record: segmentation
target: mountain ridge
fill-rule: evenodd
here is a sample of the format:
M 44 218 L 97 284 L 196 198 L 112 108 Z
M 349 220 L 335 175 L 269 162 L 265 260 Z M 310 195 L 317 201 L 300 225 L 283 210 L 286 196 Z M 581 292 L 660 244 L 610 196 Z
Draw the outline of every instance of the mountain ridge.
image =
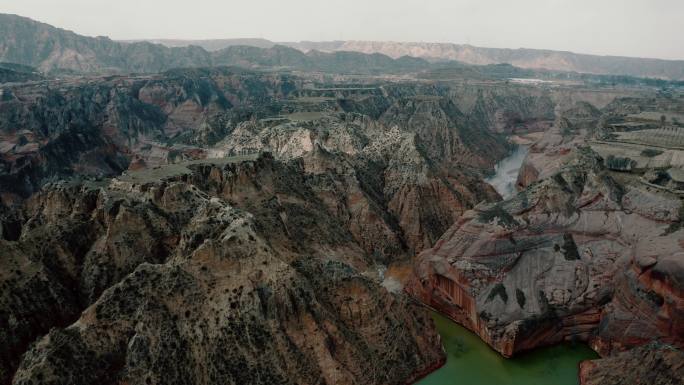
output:
M 209 50 L 221 48 L 220 41 L 230 45 L 235 41 L 257 40 L 262 47 L 267 41 L 274 45 L 283 45 L 297 49 L 305 53 L 314 50 L 324 52 L 352 51 L 369 54 L 380 53 L 395 59 L 404 56 L 410 56 L 434 62 L 447 61 L 458 61 L 468 64 L 480 65 L 505 63 L 527 69 L 540 69 L 586 73 L 591 74 L 625 75 L 641 77 L 653 77 L 674 80 L 684 79 L 684 60 L 677 60 L 654 58 L 579 53 L 563 50 L 524 48 L 498 48 L 473 46 L 468 44 L 425 42 L 373 41 L 354 40 L 275 42 L 264 39 L 223 39 L 191 40 L 173 39 L 172 47 L 197 45 Z M 163 44 L 169 44 L 163 39 L 151 40 Z
M 285 68 L 308 71 L 370 73 L 378 72 L 411 71 L 428 68 L 430 63 L 421 59 L 399 61 L 380 54 L 365 55 L 357 52 L 314 53 L 306 54 L 293 48 L 280 45 L 264 48 L 236 45 L 210 52 L 198 46 L 170 47 L 143 41 L 130 43 L 117 42 L 106 37 L 87 37 L 23 17 L 14 15 L 0 14 L 0 61 L 32 66 L 46 73 L 156 73 L 179 67 L 241 66 L 248 68 L 270 67 Z
M 559 71 L 601 75 L 612 75 L 675 80 L 684 80 L 684 61 L 589 55 L 550 50 L 485 48 L 447 43 L 410 43 L 365 41 L 293 42 L 270 42 L 264 39 L 166 40 L 115 41 L 105 36 L 88 37 L 18 15 L 0 14 L 0 62 L 10 62 L 34 67 L 45 73 L 154 73 L 182 67 L 239 66 L 249 68 L 294 69 L 292 70 L 363 74 L 386 73 L 408 73 L 434 69 L 439 66 L 467 64 L 474 65 L 508 64 L 526 70 Z

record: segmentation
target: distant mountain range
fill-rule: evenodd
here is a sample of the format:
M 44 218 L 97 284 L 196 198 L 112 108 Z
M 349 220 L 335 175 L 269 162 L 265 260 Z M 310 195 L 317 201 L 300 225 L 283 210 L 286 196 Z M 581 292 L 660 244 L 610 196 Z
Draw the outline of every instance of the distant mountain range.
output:
M 277 44 L 269 40 L 258 38 L 236 38 L 234 39 L 212 39 L 194 40 L 172 39 L 154 39 L 132 40 L 122 40 L 121 42 L 131 43 L 142 42 L 147 42 L 164 45 L 168 47 L 185 47 L 191 45 L 199 46 L 209 51 L 214 51 L 223 49 L 232 46 L 236 46 L 240 45 L 245 46 L 249 46 L 261 48 L 271 48 Z
M 684 61 L 612 56 L 604 56 L 580 54 L 564 51 L 525 49 L 487 48 L 447 43 L 415 43 L 364 41 L 333 41 L 331 42 L 302 42 L 285 44 L 304 51 L 317 50 L 325 52 L 350 51 L 369 53 L 380 53 L 394 58 L 402 56 L 411 56 L 433 61 L 453 60 L 469 64 L 480 65 L 506 63 L 520 68 L 541 69 L 596 74 L 622 75 L 680 80 L 684 79 Z
M 226 46 L 218 50 L 215 44 L 206 41 L 202 44 L 215 48 L 211 51 L 196 45 L 174 47 L 148 42 L 118 42 L 105 37 L 87 37 L 16 15 L 0 14 L 0 61 L 31 66 L 45 73 L 154 73 L 182 67 L 237 66 L 249 68 L 286 69 L 343 73 L 375 73 L 414 72 L 430 68 L 431 64 L 423 59 L 405 57 L 394 59 L 382 54 L 367 54 L 356 52 L 337 52 L 325 53 L 314 50 L 304 54 L 301 50 L 281 45 L 273 45 L 268 48 L 230 44 L 224 40 L 220 44 Z M 255 43 L 251 40 L 242 40 L 242 44 Z M 165 41 L 169 45 L 180 45 L 172 42 Z
M 379 53 L 396 59 L 405 56 L 420 58 L 432 62 L 455 61 L 468 64 L 481 65 L 506 63 L 521 68 L 571 72 L 604 75 L 619 75 L 676 80 L 684 80 L 684 60 L 669 60 L 614 56 L 585 55 L 571 52 L 521 48 L 516 49 L 504 48 L 486 48 L 463 44 L 441 43 L 413 43 L 405 42 L 340 40 L 329 41 L 274 42 L 264 39 L 227 39 L 205 40 L 169 40 L 160 39 L 147 41 L 173 47 L 184 47 L 195 45 L 210 51 L 217 50 L 236 45 L 247 45 L 256 47 L 267 48 L 279 45 L 295 48 L 303 52 L 317 51 L 322 52 L 359 52 L 369 54 Z
M 263 39 L 221 39 L 219 40 L 153 40 L 153 42 L 175 47 L 195 45 L 211 50 L 221 49 L 232 45 L 243 44 L 267 48 L 278 44 L 298 49 L 303 52 L 317 51 L 324 52 L 334 52 L 349 51 L 369 54 L 378 53 L 394 58 L 406 56 L 424 59 L 431 62 L 450 61 L 457 61 L 468 64 L 481 65 L 506 63 L 517 67 L 529 69 L 540 69 L 595 74 L 620 75 L 678 80 L 684 80 L 684 60 L 673 60 L 580 54 L 566 51 L 531 49 L 486 48 L 467 45 L 446 43 L 398 42 L 368 41 L 332 41 L 273 42 Z
M 359 41 L 291 42 L 277 43 L 262 39 L 170 40 L 128 41 L 115 41 L 105 37 L 87 37 L 16 15 L 0 14 L 0 61 L 32 66 L 45 73 L 142 73 L 159 72 L 178 67 L 200 67 L 226 65 L 253 68 L 286 69 L 342 73 L 399 73 L 429 71 L 445 66 L 445 62 L 481 65 L 506 63 L 525 69 L 538 69 L 596 74 L 622 75 L 677 80 L 684 80 L 684 61 L 588 55 L 546 50 L 485 48 L 445 43 L 410 43 Z

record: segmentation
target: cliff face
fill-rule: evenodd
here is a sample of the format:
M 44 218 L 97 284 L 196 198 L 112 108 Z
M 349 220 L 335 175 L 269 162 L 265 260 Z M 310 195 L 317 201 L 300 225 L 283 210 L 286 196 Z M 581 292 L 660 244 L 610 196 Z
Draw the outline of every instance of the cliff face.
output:
M 372 261 L 337 217 L 328 211 L 315 190 L 309 186 L 300 164 L 285 165 L 265 155 L 251 160 L 188 164 L 186 168 L 167 170 L 162 179 L 142 170 L 108 183 L 52 184 L 26 203 L 22 215 L 26 218 L 17 241 L 3 241 L 3 263 L 10 264 L 2 284 L 13 288 L 3 292 L 2 310 L 11 320 L 3 331 L 3 382 L 9 381 L 22 351 L 32 339 L 48 333 L 25 352 L 12 383 L 23 384 L 42 382 L 65 383 L 121 382 L 138 383 L 183 383 L 189 378 L 198 383 L 213 383 L 219 379 L 233 383 L 320 383 L 400 383 L 439 364 L 443 355 L 428 313 L 382 287 L 368 272 Z
M 583 383 L 599 383 L 636 378 L 622 373 L 608 374 L 617 361 L 637 366 L 638 348 L 655 355 L 649 364 L 658 373 L 647 377 L 668 385 L 682 371 L 675 358 L 667 358 L 667 371 L 659 372 L 660 354 L 677 357 L 683 347 L 684 299 L 682 287 L 681 202 L 676 194 L 653 189 L 631 176 L 612 172 L 604 166 L 604 159 L 584 144 L 587 127 L 596 127 L 597 111 L 581 104 L 561 114 L 552 130 L 533 146 L 519 179 L 524 190 L 508 200 L 494 204 L 483 204 L 466 213 L 429 249 L 417 256 L 415 280 L 406 288 L 410 293 L 474 331 L 496 350 L 507 356 L 532 348 L 568 340 L 586 341 L 606 359 L 583 364 Z M 656 344 L 670 346 L 675 353 L 651 352 Z
M 589 172 L 570 167 L 532 186 L 506 202 L 480 206 L 464 215 L 434 246 L 418 256 L 417 279 L 409 288 L 411 293 L 476 332 L 495 349 L 508 356 L 523 350 L 567 340 L 588 341 L 603 357 L 654 341 L 681 348 L 684 301 L 680 278 L 682 273 L 680 231 L 669 233 L 668 229 L 680 221 L 679 198 L 658 196 L 638 186 L 620 186 L 598 167 L 592 165 Z M 587 171 L 585 164 L 578 169 Z
M 583 101 L 573 103 L 570 107 L 564 104 L 559 104 L 559 110 L 552 126 L 546 131 L 540 139 L 532 144 L 518 174 L 516 186 L 520 189 L 524 189 L 536 181 L 550 177 L 573 158 L 575 148 L 584 145 L 587 138 L 592 136 L 600 122 L 601 112 L 592 105 Z

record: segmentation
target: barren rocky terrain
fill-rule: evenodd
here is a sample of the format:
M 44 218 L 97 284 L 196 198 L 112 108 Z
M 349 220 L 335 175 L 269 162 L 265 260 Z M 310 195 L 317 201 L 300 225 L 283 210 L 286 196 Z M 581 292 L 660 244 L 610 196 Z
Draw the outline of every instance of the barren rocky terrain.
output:
M 684 373 L 681 351 L 684 319 L 681 279 L 684 269 L 681 236 L 681 194 L 677 189 L 659 188 L 639 177 L 644 170 L 627 172 L 608 157 L 602 157 L 586 139 L 613 131 L 606 121 L 620 119 L 614 110 L 625 101 L 617 100 L 601 111 L 586 103 L 580 103 L 560 113 L 553 127 L 532 146 L 519 174 L 520 193 L 502 202 L 481 204 L 465 214 L 429 249 L 420 254 L 416 262 L 416 276 L 407 289 L 414 295 L 474 331 L 496 350 L 507 356 L 536 347 L 566 341 L 585 341 L 605 359 L 582 363 L 582 383 L 679 383 Z M 616 364 L 629 372 L 613 373 Z
M 507 65 L 437 68 L 425 60 L 353 53 L 302 53 L 286 47 L 259 48 L 240 46 L 215 51 L 88 38 L 16 17 L 1 16 L 12 22 L 0 28 L 13 39 L 0 44 L 1 57 L 30 57 L 24 63 L 0 66 L 0 369 L 1 384 L 409 384 L 438 368 L 447 359 L 429 309 L 435 309 L 470 329 L 504 357 L 564 341 L 587 342 L 602 358 L 581 363 L 578 377 L 582 384 L 679 384 L 684 376 L 683 208 L 684 181 L 682 148 L 684 104 L 680 83 L 633 79 L 608 85 L 598 78 L 526 83 L 510 81 L 507 74 L 522 70 Z M 515 151 L 515 142 L 529 145 L 511 196 L 503 199 L 487 181 L 499 161 Z M 18 28 L 31 36 L 49 37 L 37 40 L 11 32 Z

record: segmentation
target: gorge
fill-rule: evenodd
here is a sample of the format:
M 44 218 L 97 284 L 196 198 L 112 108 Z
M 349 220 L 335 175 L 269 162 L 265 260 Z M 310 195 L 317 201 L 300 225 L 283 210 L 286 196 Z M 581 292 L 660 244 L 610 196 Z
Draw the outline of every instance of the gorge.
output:
M 684 176 L 684 86 L 677 81 L 533 71 L 502 64 L 479 66 L 358 52 L 302 52 L 286 47 L 233 46 L 209 52 L 197 47 L 173 47 L 86 37 L 11 15 L 0 15 L 0 57 L 20 60 L 0 67 L 0 384 L 411 384 L 681 384 L 684 373 Z M 510 81 L 524 75 L 544 82 Z

